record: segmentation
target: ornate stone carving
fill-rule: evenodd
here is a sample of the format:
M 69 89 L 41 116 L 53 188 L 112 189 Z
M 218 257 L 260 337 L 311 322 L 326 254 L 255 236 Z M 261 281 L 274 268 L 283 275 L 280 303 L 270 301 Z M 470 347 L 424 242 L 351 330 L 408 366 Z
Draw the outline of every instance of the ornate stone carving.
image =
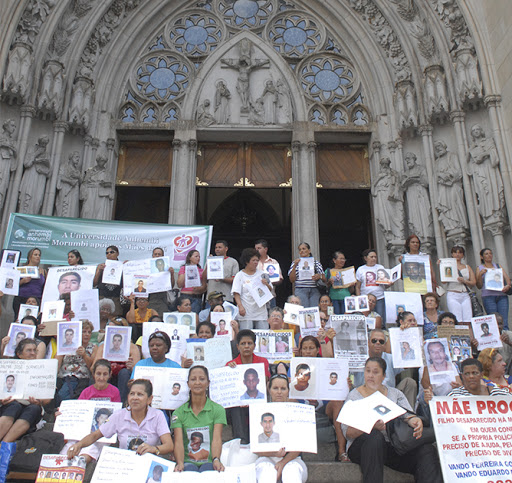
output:
M 199 127 L 207 127 L 211 125 L 217 123 L 210 111 L 210 99 L 205 99 L 198 107 L 196 113 L 196 122 Z
M 22 15 L 17 27 L 14 42 L 22 42 L 32 46 L 39 32 L 41 27 L 44 22 L 57 2 L 57 0 L 29 0 L 29 1 Z
M 459 100 L 463 103 L 467 100 L 477 99 L 481 97 L 482 93 L 482 86 L 478 70 L 478 61 L 470 49 L 463 49 L 458 52 L 456 58 L 456 78 L 457 92 L 459 96 Z
M 42 207 L 45 190 L 46 181 L 50 174 L 50 158 L 47 149 L 49 141 L 48 136 L 41 136 L 35 146 L 34 152 L 28 155 L 24 161 L 25 170 L 22 179 L 19 191 L 19 211 L 23 213 L 34 214 L 38 214 Z
M 277 123 L 284 124 L 292 122 L 293 118 L 293 113 L 290 92 L 287 85 L 280 78 L 276 84 L 278 100 L 277 101 Z
M 267 80 L 261 97 L 262 97 L 264 105 L 264 124 L 276 124 L 277 116 L 277 107 L 278 95 L 276 87 L 272 80 Z
M 90 168 L 85 172 L 80 189 L 80 198 L 82 201 L 81 218 L 109 219 L 111 214 L 111 202 L 113 199 L 112 182 L 110 179 L 110 173 L 106 170 L 107 160 L 107 156 L 99 154 L 96 159 L 96 165 Z
M 452 50 L 456 51 L 460 49 L 468 48 L 473 49 L 474 43 L 463 15 L 458 5 L 457 0 L 429 0 L 434 10 L 439 16 L 445 25 L 451 32 L 451 38 L 453 45 Z
M 62 217 L 70 217 L 75 218 L 79 216 L 79 183 L 81 176 L 78 166 L 80 161 L 80 156 L 77 150 L 69 154 L 68 161 L 63 163 L 60 168 L 58 177 L 57 186 L 58 193 L 56 199 L 55 211 L 57 216 Z
M 22 100 L 26 100 L 26 96 L 31 84 L 31 79 L 29 74 L 32 61 L 31 49 L 28 45 L 19 43 L 15 45 L 9 54 L 7 69 L 4 77 L 3 88 L 3 92 L 6 93 L 10 92 L 15 95 L 19 95 Z
M 91 111 L 94 99 L 94 90 L 92 81 L 84 77 L 80 77 L 75 80 L 72 92 L 72 96 L 68 114 L 69 122 L 76 125 L 80 125 L 86 128 L 89 126 Z
M 15 142 L 12 138 L 16 129 L 16 125 L 14 119 L 7 119 L 2 126 L 2 134 L 0 137 L 0 212 L 3 207 L 9 184 L 10 176 L 11 172 L 16 171 L 16 164 L 17 150 Z
M 428 178 L 426 168 L 417 164 L 417 156 L 411 152 L 407 152 L 405 158 L 407 168 L 401 179 L 402 188 L 406 194 L 407 205 L 408 209 L 408 220 L 409 230 L 417 235 L 425 241 L 433 237 L 433 223 L 428 188 Z
M 249 123 L 256 125 L 265 125 L 265 110 L 264 101 L 261 97 L 252 102 L 250 102 Z
M 478 210 L 486 224 L 501 221 L 504 217 L 505 205 L 503 181 L 499 169 L 499 158 L 494 139 L 485 137 L 485 133 L 481 126 L 477 124 L 471 127 L 471 136 L 473 140 L 469 149 L 468 158 L 468 173 L 471 177 L 477 198 L 477 204 Z
M 225 124 L 229 122 L 230 116 L 230 104 L 231 94 L 224 81 L 223 80 L 219 80 L 216 85 L 215 102 L 215 114 L 216 120 L 218 124 Z
M 416 100 L 416 95 L 414 86 L 411 81 L 402 81 L 397 84 L 395 92 L 395 100 L 399 124 L 400 128 L 406 129 L 410 127 L 416 127 L 418 123 L 418 112 Z
M 436 163 L 435 168 L 435 177 L 437 184 L 436 209 L 439 214 L 439 218 L 446 232 L 450 232 L 461 229 L 466 230 L 469 225 L 464 200 L 464 196 L 462 184 L 462 173 L 458 156 L 454 153 L 449 152 L 444 141 L 439 140 L 434 143 L 434 151 Z
M 46 62 L 43 72 L 40 89 L 37 102 L 37 107 L 40 109 L 45 109 L 54 112 L 58 117 L 61 110 L 61 99 L 64 93 L 64 66 L 59 62 L 54 60 Z
M 380 171 L 376 177 L 371 189 L 371 194 L 375 198 L 373 204 L 375 211 L 375 216 L 378 224 L 382 230 L 385 238 L 388 243 L 394 240 L 403 240 L 405 236 L 403 220 L 404 220 L 403 195 L 401 190 L 400 177 L 399 173 L 394 170 L 390 167 L 391 162 L 389 158 L 383 157 L 380 161 Z
M 425 101 L 428 113 L 431 116 L 449 112 L 449 99 L 447 91 L 445 75 L 443 69 L 440 65 L 429 66 L 425 71 L 424 83 L 425 89 L 424 88 Z

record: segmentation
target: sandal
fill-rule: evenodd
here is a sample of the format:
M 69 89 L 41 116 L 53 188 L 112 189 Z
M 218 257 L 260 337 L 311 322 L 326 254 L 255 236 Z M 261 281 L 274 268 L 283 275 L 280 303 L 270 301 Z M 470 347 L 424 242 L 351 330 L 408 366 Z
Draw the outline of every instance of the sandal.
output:
M 347 453 L 346 452 L 344 453 L 338 454 L 335 459 L 335 461 L 342 462 L 350 462 L 350 460 Z

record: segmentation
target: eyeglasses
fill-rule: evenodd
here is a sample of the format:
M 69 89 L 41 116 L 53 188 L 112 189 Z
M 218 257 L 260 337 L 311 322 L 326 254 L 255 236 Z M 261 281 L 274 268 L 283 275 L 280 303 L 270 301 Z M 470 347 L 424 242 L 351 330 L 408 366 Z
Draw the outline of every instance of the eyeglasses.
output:
M 108 251 L 106 251 L 107 256 L 109 254 L 115 254 L 116 252 L 112 250 Z
M 325 322 L 329 321 L 329 318 L 321 317 L 321 319 L 320 317 L 321 321 L 327 321 Z
M 375 344 L 379 344 L 384 345 L 386 341 L 381 339 L 371 339 L 371 343 Z

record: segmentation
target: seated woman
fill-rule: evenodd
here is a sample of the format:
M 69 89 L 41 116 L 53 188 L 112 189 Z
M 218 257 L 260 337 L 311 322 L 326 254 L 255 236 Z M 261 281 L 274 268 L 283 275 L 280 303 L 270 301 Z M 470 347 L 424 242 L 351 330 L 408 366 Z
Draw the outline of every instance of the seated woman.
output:
M 460 375 L 463 385 L 452 390 L 447 396 L 509 396 L 510 394 L 508 390 L 496 386 L 492 387 L 482 384 L 483 368 L 482 363 L 476 359 L 470 358 L 464 360 L 461 364 L 461 371 Z
M 438 308 L 440 302 L 439 297 L 436 293 L 432 292 L 427 292 L 423 297 L 424 309 L 425 307 L 424 313 L 423 336 L 425 340 L 437 337 L 437 328 L 439 321 L 439 317 L 441 313 Z
M 350 460 L 360 465 L 364 483 L 372 483 L 383 482 L 383 475 L 384 465 L 401 472 L 413 474 L 417 483 L 443 482 L 436 451 L 431 444 L 425 444 L 401 456 L 397 454 L 387 437 L 385 423 L 379 419 L 375 424 L 370 434 L 342 423 L 342 428 L 347 440 L 348 452 Z M 347 400 L 355 401 L 363 399 L 379 391 L 392 401 L 408 411 L 412 410 L 404 394 L 397 389 L 383 385 L 387 366 L 385 361 L 380 357 L 370 357 L 366 362 L 364 372 L 364 385 L 352 390 L 349 394 Z M 406 413 L 400 417 L 405 419 L 414 430 L 413 434 L 417 438 L 421 437 L 423 430 L 423 424 L 420 418 Z
M 105 332 L 106 325 L 116 325 L 127 326 L 128 324 L 125 318 L 115 315 L 116 306 L 113 300 L 106 298 L 104 298 L 99 301 L 100 323 L 100 327 L 99 331 L 93 332 L 91 338 L 91 342 L 97 344 L 103 341 Z
M 128 397 L 128 407 L 115 411 L 106 422 L 93 432 L 69 448 L 67 455 L 70 459 L 80 454 L 81 450 L 95 443 L 102 437 L 112 437 L 116 432 L 120 449 L 134 449 L 132 442 L 137 439 L 145 441 L 137 446 L 136 452 L 141 455 L 147 453 L 158 455 L 164 455 L 173 452 L 173 443 L 169 428 L 162 411 L 151 407 L 153 387 L 150 381 L 145 379 L 136 379 L 131 385 Z
M 37 344 L 37 354 L 36 359 L 44 359 L 46 355 L 46 346 L 45 342 L 35 336 L 34 339 Z M 36 329 L 39 324 L 38 320 L 33 316 L 24 316 L 19 323 L 26 325 L 36 326 Z M 10 336 L 5 336 L 1 342 L 0 352 L 3 358 L 4 351 L 11 339 Z M 37 328 L 36 331 L 37 334 Z
M 483 367 L 483 381 L 488 387 L 492 388 L 497 387 L 512 392 L 512 376 L 505 374 L 506 364 L 502 356 L 497 349 L 492 348 L 488 348 L 481 351 L 478 357 L 478 359 L 481 363 Z
M 380 314 L 376 312 L 377 301 L 377 297 L 373 294 L 368 294 L 368 304 L 369 306 L 367 311 L 362 311 L 362 313 L 365 317 L 375 319 L 375 329 L 379 329 L 382 328 L 382 318 Z
M 142 335 L 142 324 L 149 321 L 150 318 L 154 316 L 158 316 L 158 313 L 154 310 L 147 307 L 149 303 L 148 298 L 138 297 L 138 298 L 132 293 L 129 298 L 130 302 L 130 309 L 126 316 L 127 321 L 132 327 L 132 341 L 136 342 L 138 338 Z
M 224 471 L 224 467 L 220 460 L 222 448 L 222 434 L 223 426 L 227 424 L 225 409 L 208 397 L 208 388 L 210 383 L 208 370 L 203 366 L 195 366 L 189 370 L 188 383 L 190 391 L 190 399 L 173 413 L 171 426 L 174 431 L 176 466 L 174 472 L 189 471 L 201 472 L 214 470 L 219 471 Z
M 131 379 L 135 378 L 134 377 L 136 367 L 158 367 L 181 368 L 181 366 L 173 360 L 166 358 L 166 354 L 171 350 L 171 340 L 167 333 L 160 331 L 154 331 L 149 337 L 148 342 L 150 357 L 139 361 L 133 368 Z
M 265 483 L 279 481 L 283 483 L 306 483 L 308 474 L 306 465 L 302 460 L 299 452 L 287 452 L 285 448 L 281 448 L 279 451 L 255 453 L 260 457 L 256 461 L 256 477 L 258 483 Z M 268 387 L 271 402 L 288 402 L 289 390 L 289 381 L 287 375 L 275 374 L 270 379 Z
M 192 300 L 196 300 L 197 299 L 193 299 L 188 295 L 182 294 L 179 298 L 178 296 L 176 303 L 177 311 L 181 313 L 192 313 Z M 196 327 L 198 323 L 199 322 L 199 318 L 198 314 L 195 314 L 196 322 Z

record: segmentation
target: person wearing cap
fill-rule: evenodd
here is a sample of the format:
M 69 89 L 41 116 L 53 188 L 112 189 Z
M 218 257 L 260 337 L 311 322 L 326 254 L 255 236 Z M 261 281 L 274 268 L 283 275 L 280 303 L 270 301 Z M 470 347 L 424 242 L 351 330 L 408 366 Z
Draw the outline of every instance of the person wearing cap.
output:
M 209 294 L 213 292 L 228 294 L 227 297 L 229 302 L 233 303 L 231 292 L 234 276 L 239 272 L 239 264 L 235 259 L 227 256 L 228 248 L 228 243 L 224 240 L 218 240 L 215 245 L 214 251 L 216 256 L 223 256 L 223 271 L 224 279 L 214 279 L 208 280 L 207 290 Z
M 131 379 L 134 379 L 135 371 L 136 367 L 158 367 L 177 368 L 181 368 L 181 366 L 173 360 L 166 358 L 166 354 L 171 350 L 171 340 L 167 333 L 160 331 L 155 331 L 149 337 L 148 342 L 149 350 L 151 357 L 139 361 L 134 367 L 131 375 Z
M 204 322 L 209 320 L 209 314 L 216 306 L 221 305 L 223 306 L 226 312 L 231 312 L 231 318 L 235 320 L 238 314 L 238 310 L 236 306 L 231 303 L 224 300 L 226 296 L 221 292 L 217 291 L 213 291 L 208 293 L 207 301 L 209 306 L 203 310 L 199 312 L 199 322 Z

